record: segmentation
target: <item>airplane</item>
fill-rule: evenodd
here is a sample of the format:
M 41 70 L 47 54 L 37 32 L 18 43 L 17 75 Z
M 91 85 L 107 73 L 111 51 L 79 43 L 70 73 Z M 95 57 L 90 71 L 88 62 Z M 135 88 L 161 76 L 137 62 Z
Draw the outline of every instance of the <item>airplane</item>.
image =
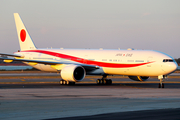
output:
M 158 51 L 150 50 L 141 50 L 129 49 L 125 50 L 117 49 L 118 50 L 112 49 L 66 49 L 62 48 L 58 49 L 40 49 L 36 47 L 27 30 L 23 22 L 18 13 L 14 13 L 15 22 L 20 46 L 20 50 L 14 54 L 10 54 L 0 53 L 1 56 L 0 59 L 4 60 L 4 62 L 21 61 L 28 65 L 33 67 L 42 71 L 55 72 L 59 72 L 61 76 L 60 85 L 67 85 L 71 84 L 72 85 L 83 80 L 86 75 L 101 75 L 102 77 L 101 79 L 97 79 L 97 84 L 112 84 L 112 80 L 107 78 L 107 76 L 112 75 L 126 75 L 131 79 L 137 81 L 146 81 L 149 77 L 153 76 L 157 76 L 160 81 L 159 88 L 164 88 L 163 80 L 170 74 L 176 70 L 178 65 L 172 57 L 164 53 Z

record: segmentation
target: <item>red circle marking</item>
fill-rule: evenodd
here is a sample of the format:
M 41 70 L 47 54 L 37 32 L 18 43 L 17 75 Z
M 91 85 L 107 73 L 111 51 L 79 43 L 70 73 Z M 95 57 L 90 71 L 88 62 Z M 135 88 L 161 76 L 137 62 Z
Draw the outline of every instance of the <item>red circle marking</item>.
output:
M 26 32 L 23 28 L 20 33 L 20 37 L 22 42 L 24 42 L 26 38 Z

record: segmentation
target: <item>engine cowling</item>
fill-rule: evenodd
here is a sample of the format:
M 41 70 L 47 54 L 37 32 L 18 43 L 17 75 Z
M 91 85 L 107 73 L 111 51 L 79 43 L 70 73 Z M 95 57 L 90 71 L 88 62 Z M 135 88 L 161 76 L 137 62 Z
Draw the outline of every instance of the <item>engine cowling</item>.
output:
M 137 81 L 145 81 L 150 77 L 146 76 L 127 76 L 131 79 Z
M 65 80 L 73 82 L 77 82 L 83 80 L 86 74 L 86 73 L 85 69 L 81 66 L 75 65 L 71 65 L 64 67 L 61 71 L 61 76 L 63 80 Z

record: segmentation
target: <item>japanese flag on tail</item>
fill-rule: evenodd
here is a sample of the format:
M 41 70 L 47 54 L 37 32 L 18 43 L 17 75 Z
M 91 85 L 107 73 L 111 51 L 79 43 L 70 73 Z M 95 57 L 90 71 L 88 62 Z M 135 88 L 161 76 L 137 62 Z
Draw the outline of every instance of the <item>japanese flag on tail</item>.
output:
M 14 17 L 17 31 L 19 42 L 21 51 L 33 49 L 37 49 L 36 48 L 27 30 L 23 23 L 23 22 L 20 17 L 18 13 L 14 13 Z

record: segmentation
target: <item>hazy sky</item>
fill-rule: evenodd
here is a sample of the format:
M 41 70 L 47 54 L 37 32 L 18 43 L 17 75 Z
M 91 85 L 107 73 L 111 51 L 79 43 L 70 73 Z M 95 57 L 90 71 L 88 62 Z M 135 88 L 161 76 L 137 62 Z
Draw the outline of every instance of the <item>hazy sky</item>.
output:
M 124 49 L 131 48 L 140 49 L 157 50 L 168 54 L 175 58 L 180 58 L 180 0 L 0 0 L 0 52 L 11 53 L 19 50 L 19 46 L 17 34 L 14 21 L 13 13 L 19 13 L 29 32 L 34 42 L 38 48 L 45 48 L 49 47 L 58 48 L 98 48 L 117 49 L 119 48 Z

